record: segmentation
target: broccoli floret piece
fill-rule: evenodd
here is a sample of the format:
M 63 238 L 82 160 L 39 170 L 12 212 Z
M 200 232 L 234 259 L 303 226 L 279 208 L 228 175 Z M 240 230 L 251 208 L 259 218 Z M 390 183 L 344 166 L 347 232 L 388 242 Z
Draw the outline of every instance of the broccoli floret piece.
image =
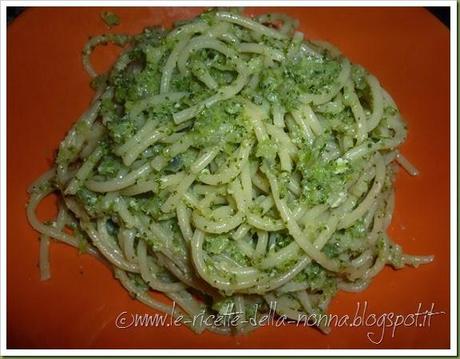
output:
M 136 131 L 136 127 L 134 123 L 130 121 L 125 117 L 124 118 L 111 121 L 107 124 L 107 128 L 109 129 L 109 133 L 111 137 L 116 144 L 120 144 L 126 142 L 129 138 L 133 136 Z
M 204 250 L 209 253 L 214 254 L 220 254 L 225 250 L 228 245 L 229 239 L 227 236 L 221 235 L 219 236 L 208 236 L 205 241 L 203 247 Z
M 283 248 L 290 244 L 293 240 L 293 238 L 286 232 L 274 232 L 271 236 L 272 243 L 273 247 L 272 246 L 273 250 L 278 251 Z
M 164 54 L 164 49 L 160 48 L 156 48 L 157 53 L 153 57 L 151 48 L 148 46 L 137 46 L 129 53 L 130 63 L 125 69 L 112 74 L 110 82 L 114 89 L 114 101 L 122 106 L 128 101 L 138 101 L 147 97 L 158 93 L 161 79 L 160 63 Z
M 262 141 L 258 143 L 256 153 L 256 157 L 261 157 L 266 159 L 272 162 L 275 158 L 277 153 L 277 146 L 275 142 L 267 139 Z
M 228 256 L 238 263 L 244 266 L 249 264 L 249 260 L 239 249 L 236 245 L 234 241 L 227 237 L 223 235 L 217 236 L 207 236 L 204 243 L 203 248 L 210 253 L 215 254 L 224 254 Z
M 281 103 L 288 111 L 297 108 L 300 103 L 300 98 L 302 94 L 320 94 L 328 90 L 335 81 L 341 69 L 340 63 L 335 60 L 322 56 L 310 56 L 299 59 L 289 60 L 276 67 L 263 71 L 260 76 L 260 80 L 258 88 L 266 100 L 272 103 Z
M 108 11 L 105 11 L 101 12 L 101 17 L 102 19 L 108 27 L 112 27 L 117 25 L 120 23 L 120 19 L 119 18 L 115 13 Z
M 356 122 L 354 118 L 353 114 L 350 108 L 346 107 L 344 110 L 336 114 L 326 113 L 321 114 L 326 121 L 331 130 L 340 134 L 346 134 L 350 136 L 354 136 Z
M 219 102 L 210 107 L 205 109 L 196 117 L 192 131 L 196 146 L 208 148 L 210 146 L 223 146 L 226 144 L 239 144 L 246 133 L 245 120 L 241 113 L 241 105 L 233 99 Z
M 98 175 L 99 174 L 108 177 L 114 177 L 121 169 L 125 168 L 125 167 L 121 161 L 117 158 L 113 156 L 109 155 L 104 158 L 97 168 Z
M 160 196 L 150 196 L 149 198 L 145 198 L 141 203 L 140 206 L 140 210 L 146 214 L 153 217 L 153 218 L 157 218 L 162 214 L 161 207 L 164 201 Z
M 129 95 L 131 100 L 136 100 L 144 98 L 158 93 L 161 79 L 161 73 L 158 69 L 157 64 L 151 63 L 147 63 L 144 69 L 139 73 L 135 75 L 134 79 L 133 94 Z
M 336 61 L 323 56 L 320 57 L 312 56 L 307 57 L 302 57 L 300 61 L 294 62 L 290 62 L 288 66 L 286 66 L 285 71 L 287 77 L 295 81 L 295 82 L 300 88 L 302 92 L 311 93 L 320 93 L 324 91 L 324 89 L 333 84 L 339 73 L 342 66 Z
M 331 237 L 322 250 L 328 257 L 347 262 L 358 256 L 365 250 L 367 245 L 366 238 L 366 229 L 362 219 L 357 221 L 354 225 L 348 228 L 336 231 Z
M 331 295 L 336 292 L 336 281 L 333 275 L 331 274 L 321 266 L 314 261 L 306 266 L 306 268 L 295 277 L 293 281 L 303 282 L 307 282 L 311 291 L 317 292 L 318 290 L 324 294 Z
M 326 158 L 329 150 L 329 141 L 334 141 L 330 134 L 326 134 L 317 137 L 311 147 L 306 147 L 299 152 L 299 160 L 297 168 L 302 174 L 303 199 L 309 204 L 314 205 L 327 203 L 331 206 L 335 207 L 340 199 L 345 189 L 345 185 L 352 172 L 352 168 L 348 162 L 340 158 L 334 160 Z
M 344 187 L 345 181 L 342 176 L 334 175 L 336 171 L 336 163 L 329 163 L 325 165 L 321 164 L 316 164 L 311 167 L 302 181 L 304 199 L 312 205 L 328 203 L 336 197 L 334 195 L 342 191 Z

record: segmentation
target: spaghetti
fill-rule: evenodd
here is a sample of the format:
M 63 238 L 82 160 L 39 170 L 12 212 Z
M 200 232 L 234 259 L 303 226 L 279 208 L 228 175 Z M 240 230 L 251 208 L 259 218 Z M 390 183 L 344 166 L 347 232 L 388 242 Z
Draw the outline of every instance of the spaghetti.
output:
M 406 137 L 406 127 L 394 102 L 376 78 L 359 65 L 352 64 L 329 43 L 305 40 L 295 21 L 284 15 L 272 14 L 249 18 L 234 10 L 211 10 L 170 30 L 149 27 L 136 36 L 110 34 L 92 38 L 83 50 L 83 63 L 96 89 L 94 100 L 60 145 L 54 167 L 32 184 L 27 215 L 32 226 L 41 233 L 40 268 L 42 279 L 49 279 L 48 248 L 51 239 L 59 240 L 104 259 L 110 263 L 123 286 L 139 300 L 154 309 L 170 313 L 172 307 L 154 299 L 150 292 L 162 292 L 179 306 L 184 319 L 196 316 L 201 312 L 239 315 L 236 326 L 187 324 L 198 333 L 206 329 L 225 334 L 246 332 L 252 328 L 242 319 L 264 314 L 275 300 L 277 313 L 296 319 L 300 314 L 323 314 L 337 290 L 360 291 L 388 264 L 395 268 L 432 262 L 433 257 L 409 256 L 386 233 L 394 207 L 393 179 L 398 163 L 414 176 L 418 172 L 397 150 Z M 124 51 L 108 73 L 98 75 L 91 65 L 90 56 L 94 47 L 108 42 L 124 47 Z M 59 194 L 59 214 L 51 224 L 40 223 L 35 212 L 40 201 L 54 191 Z

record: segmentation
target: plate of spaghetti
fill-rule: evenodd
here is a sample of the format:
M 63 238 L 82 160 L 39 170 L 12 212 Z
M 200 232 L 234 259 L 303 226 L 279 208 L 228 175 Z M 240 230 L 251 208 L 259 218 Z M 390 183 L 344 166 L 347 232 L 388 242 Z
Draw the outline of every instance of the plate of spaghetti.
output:
M 8 339 L 10 347 L 87 348 L 435 348 L 449 346 L 449 32 L 422 8 L 227 8 L 209 9 L 187 8 L 38 8 L 28 10 L 8 28 Z

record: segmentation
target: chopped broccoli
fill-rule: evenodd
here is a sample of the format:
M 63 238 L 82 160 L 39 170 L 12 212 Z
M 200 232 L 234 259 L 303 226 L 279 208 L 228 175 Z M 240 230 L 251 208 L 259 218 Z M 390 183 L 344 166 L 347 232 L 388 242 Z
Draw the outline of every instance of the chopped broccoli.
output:
M 138 101 L 149 96 L 154 95 L 158 93 L 161 79 L 161 68 L 159 64 L 165 52 L 162 48 L 156 48 L 157 52 L 153 57 L 151 48 L 147 46 L 140 46 L 134 48 L 129 54 L 130 64 L 120 71 L 113 73 L 110 79 L 110 83 L 114 88 L 114 98 L 115 102 L 122 105 L 129 101 Z
M 136 125 L 125 117 L 124 118 L 111 121 L 107 123 L 107 127 L 109 130 L 109 134 L 115 143 L 118 144 L 125 142 L 136 133 Z
M 168 196 L 168 192 L 163 191 L 158 194 L 152 195 L 147 193 L 135 197 L 130 199 L 128 203 L 130 209 L 136 212 L 138 211 L 153 218 L 153 219 L 158 220 L 163 218 L 163 212 L 161 211 L 161 207 L 165 201 Z
M 245 256 L 236 245 L 234 240 L 232 240 L 226 236 L 222 235 L 208 235 L 204 241 L 203 248 L 210 253 L 215 254 L 224 254 L 228 256 L 238 263 L 242 265 L 248 265 L 249 262 L 248 257 Z
M 114 177 L 121 169 L 125 168 L 125 167 L 121 161 L 117 158 L 111 155 L 109 155 L 104 158 L 97 168 L 98 175 L 99 174 L 108 177 Z
M 300 96 L 303 94 L 320 94 L 328 90 L 335 81 L 341 69 L 340 63 L 335 60 L 322 56 L 308 56 L 300 59 L 288 60 L 279 66 L 265 70 L 261 74 L 258 88 L 262 93 L 265 99 L 272 103 L 280 103 L 288 110 L 297 108 L 300 103 Z
M 275 142 L 267 139 L 262 141 L 258 143 L 256 153 L 256 157 L 260 157 L 265 158 L 270 161 L 272 161 L 276 158 L 277 150 L 277 146 Z
M 319 136 L 311 148 L 306 147 L 299 152 L 299 163 L 298 168 L 301 172 L 303 176 L 302 181 L 302 186 L 303 190 L 302 194 L 305 201 L 311 205 L 324 204 L 326 203 L 330 205 L 335 206 L 338 198 L 341 198 L 341 193 L 345 191 L 345 185 L 351 174 L 351 167 L 348 162 L 341 159 L 333 160 L 327 160 L 323 159 L 324 152 L 327 151 L 327 146 L 328 136 Z
M 273 232 L 270 236 L 270 250 L 278 251 L 283 248 L 290 244 L 293 240 L 293 238 L 285 231 L 283 232 Z
M 346 106 L 341 112 L 337 113 L 323 113 L 322 115 L 326 122 L 329 128 L 340 135 L 343 134 L 353 137 L 356 129 L 356 121 L 350 108 Z
M 352 226 L 348 228 L 339 230 L 334 233 L 323 248 L 323 252 L 330 258 L 338 259 L 342 261 L 347 262 L 360 255 L 367 247 L 366 230 L 363 221 L 359 220 Z
M 192 135 L 196 145 L 200 147 L 219 146 L 224 146 L 226 143 L 231 144 L 240 144 L 246 133 L 245 121 L 239 110 L 242 106 L 233 99 L 219 102 L 210 107 L 203 110 L 195 119 L 192 131 Z
M 101 17 L 107 26 L 112 27 L 117 25 L 120 23 L 120 19 L 119 18 L 115 13 L 108 11 L 104 11 L 102 12 L 101 13 Z
M 208 252 L 212 254 L 221 254 L 225 249 L 228 245 L 229 239 L 227 236 L 221 235 L 219 236 L 207 236 L 207 237 L 204 243 L 203 248 L 206 252 Z
M 335 293 L 336 289 L 336 281 L 334 275 L 331 274 L 321 266 L 314 261 L 306 266 L 304 270 L 297 275 L 294 279 L 294 281 L 303 282 L 307 282 L 311 291 L 320 291 L 326 294 L 330 295 Z

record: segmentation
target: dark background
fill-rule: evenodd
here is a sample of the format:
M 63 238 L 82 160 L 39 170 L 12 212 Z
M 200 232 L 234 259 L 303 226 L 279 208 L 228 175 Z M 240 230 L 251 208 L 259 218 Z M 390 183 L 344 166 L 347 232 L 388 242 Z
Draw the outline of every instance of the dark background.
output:
M 444 25 L 450 29 L 450 8 L 448 7 L 426 7 L 426 8 L 429 12 L 440 20 Z M 21 7 L 7 7 L 7 20 L 9 24 L 12 20 L 13 20 L 27 8 Z
M 449 7 L 427 7 L 425 8 L 429 11 L 441 21 L 444 25 L 450 29 L 450 14 Z

